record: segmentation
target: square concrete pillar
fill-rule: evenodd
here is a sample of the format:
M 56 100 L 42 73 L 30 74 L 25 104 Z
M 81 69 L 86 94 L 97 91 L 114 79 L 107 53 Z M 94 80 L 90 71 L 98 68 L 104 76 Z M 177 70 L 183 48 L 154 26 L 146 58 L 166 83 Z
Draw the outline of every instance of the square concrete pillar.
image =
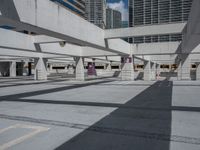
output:
M 160 64 L 156 64 L 156 71 L 157 75 L 160 74 Z
M 76 60 L 76 69 L 75 73 L 76 77 L 76 80 L 84 81 L 85 79 L 84 64 L 84 58 L 80 57 L 77 57 Z
M 155 63 L 150 64 L 152 65 L 151 74 L 152 72 L 151 76 L 151 80 L 156 80 L 157 68 L 156 69 L 157 64 Z
M 106 63 L 106 71 L 111 71 L 112 70 L 111 63 L 110 61 L 107 65 Z
M 177 80 L 181 80 L 182 74 L 181 63 L 178 64 L 177 73 Z
M 28 61 L 25 61 L 23 67 L 23 76 L 28 76 L 29 74 L 28 65 Z
M 49 71 L 52 71 L 53 70 L 53 66 L 50 62 L 49 67 Z
M 35 59 L 35 70 L 34 79 L 37 80 L 47 80 L 47 66 L 46 65 L 47 59 L 43 58 L 39 58 Z
M 134 80 L 134 70 L 133 65 L 134 65 L 133 61 L 134 63 L 134 57 L 133 59 L 132 55 L 128 56 L 126 56 L 121 58 L 121 66 L 122 64 L 121 69 L 122 67 L 121 74 L 122 80 Z
M 152 72 L 151 73 L 152 68 L 151 70 L 152 66 L 151 61 L 144 61 L 144 80 L 149 81 L 151 80 L 151 76 Z
M 200 80 L 200 63 L 197 64 L 196 73 L 196 80 Z
M 156 64 L 156 80 L 158 80 L 160 76 L 160 64 Z
M 191 80 L 190 73 L 190 69 L 191 69 L 190 67 L 191 63 L 190 65 L 190 60 L 188 54 L 182 54 L 181 57 L 180 62 L 178 67 L 177 76 L 178 76 L 178 80 Z
M 16 61 L 12 61 L 11 63 L 10 61 L 10 67 L 9 72 L 10 70 L 10 77 L 16 77 Z

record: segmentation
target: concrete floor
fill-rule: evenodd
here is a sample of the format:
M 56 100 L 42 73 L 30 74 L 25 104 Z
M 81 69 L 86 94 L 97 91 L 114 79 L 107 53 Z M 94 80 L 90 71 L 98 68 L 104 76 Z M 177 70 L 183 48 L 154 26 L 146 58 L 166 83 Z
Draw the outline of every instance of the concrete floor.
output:
M 28 78 L 25 79 L 19 78 L 12 79 L 8 78 L 0 78 L 0 150 L 4 149 L 15 150 L 34 150 L 38 149 L 45 150 L 106 150 L 200 150 L 200 82 L 190 81 L 153 81 L 149 82 L 143 81 L 122 81 L 112 78 L 93 80 L 84 82 L 59 80 L 53 80 L 45 82 L 34 81 Z

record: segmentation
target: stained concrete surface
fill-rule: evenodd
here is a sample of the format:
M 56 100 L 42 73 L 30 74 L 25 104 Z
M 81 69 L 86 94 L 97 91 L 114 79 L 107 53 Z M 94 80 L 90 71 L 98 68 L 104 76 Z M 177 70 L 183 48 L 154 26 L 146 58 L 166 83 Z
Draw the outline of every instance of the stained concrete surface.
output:
M 7 139 L 14 140 L 20 138 L 20 136 L 28 134 L 27 129 L 22 129 L 8 130 L 1 133 L 1 130 L 17 124 L 32 126 L 48 129 L 25 139 L 20 142 L 10 146 L 8 149 L 18 150 L 33 149 L 54 150 L 52 149 L 65 150 L 135 150 L 144 150 L 148 149 L 153 150 L 200 150 L 200 103 L 199 99 L 200 95 L 200 82 L 196 81 L 123 81 L 114 78 L 100 79 L 82 82 L 75 81 L 55 80 L 40 82 L 29 79 L 18 78 L 18 79 L 1 78 L 0 84 L 0 150 L 2 145 L 9 142 Z M 1 135 L 6 135 L 5 138 Z

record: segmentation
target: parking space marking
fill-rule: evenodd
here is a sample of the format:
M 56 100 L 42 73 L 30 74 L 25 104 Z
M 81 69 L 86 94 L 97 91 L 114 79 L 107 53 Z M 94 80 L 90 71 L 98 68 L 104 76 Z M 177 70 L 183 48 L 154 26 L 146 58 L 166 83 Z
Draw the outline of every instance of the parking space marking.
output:
M 16 128 L 16 125 L 11 125 L 13 126 L 10 126 L 6 128 L 0 129 L 0 134 L 6 131 L 11 129 Z
M 49 130 L 49 128 L 45 127 L 38 126 L 34 126 L 21 124 L 17 124 L 10 126 L 6 128 L 0 130 L 0 134 L 9 130 L 13 129 L 22 128 L 27 129 L 31 129 L 35 130 L 25 135 L 19 137 L 13 140 L 3 144 L 4 145 L 0 145 L 0 150 L 4 150 L 15 145 L 20 143 L 32 137 L 41 132 L 44 132 Z

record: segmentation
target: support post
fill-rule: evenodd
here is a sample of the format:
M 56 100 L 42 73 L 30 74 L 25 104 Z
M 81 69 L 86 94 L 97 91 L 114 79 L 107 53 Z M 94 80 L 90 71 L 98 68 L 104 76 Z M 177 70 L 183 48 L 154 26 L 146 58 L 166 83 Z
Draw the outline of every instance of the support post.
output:
M 151 78 L 152 80 L 156 80 L 156 76 L 157 72 L 156 66 L 157 64 L 156 63 L 152 63 L 152 73 Z
M 47 59 L 41 57 L 36 59 L 35 60 L 35 70 L 34 79 L 37 80 L 47 80 L 47 66 L 46 65 Z
M 196 72 L 196 80 L 200 80 L 200 63 L 195 64 L 197 65 Z
M 131 54 L 130 56 L 126 56 L 121 58 L 121 63 L 122 67 L 121 65 L 122 69 L 121 72 L 122 80 L 134 80 L 134 67 L 133 69 L 134 62 L 133 64 L 134 60 L 134 58 Z
M 151 80 L 151 63 L 149 59 L 148 61 L 144 61 L 144 80 L 149 81 Z
M 190 73 L 190 60 L 188 54 L 181 54 L 181 57 L 180 62 L 178 68 L 178 80 L 191 80 Z
M 111 62 L 108 62 L 108 64 L 106 64 L 106 69 L 107 71 L 111 71 L 112 70 L 111 66 Z
M 76 60 L 76 80 L 84 81 L 85 79 L 84 64 L 84 58 L 80 57 L 77 57 Z
M 10 77 L 16 77 L 16 61 L 12 61 L 11 63 L 10 61 Z
M 28 65 L 28 61 L 25 61 L 23 65 L 23 76 L 28 76 L 29 74 Z

